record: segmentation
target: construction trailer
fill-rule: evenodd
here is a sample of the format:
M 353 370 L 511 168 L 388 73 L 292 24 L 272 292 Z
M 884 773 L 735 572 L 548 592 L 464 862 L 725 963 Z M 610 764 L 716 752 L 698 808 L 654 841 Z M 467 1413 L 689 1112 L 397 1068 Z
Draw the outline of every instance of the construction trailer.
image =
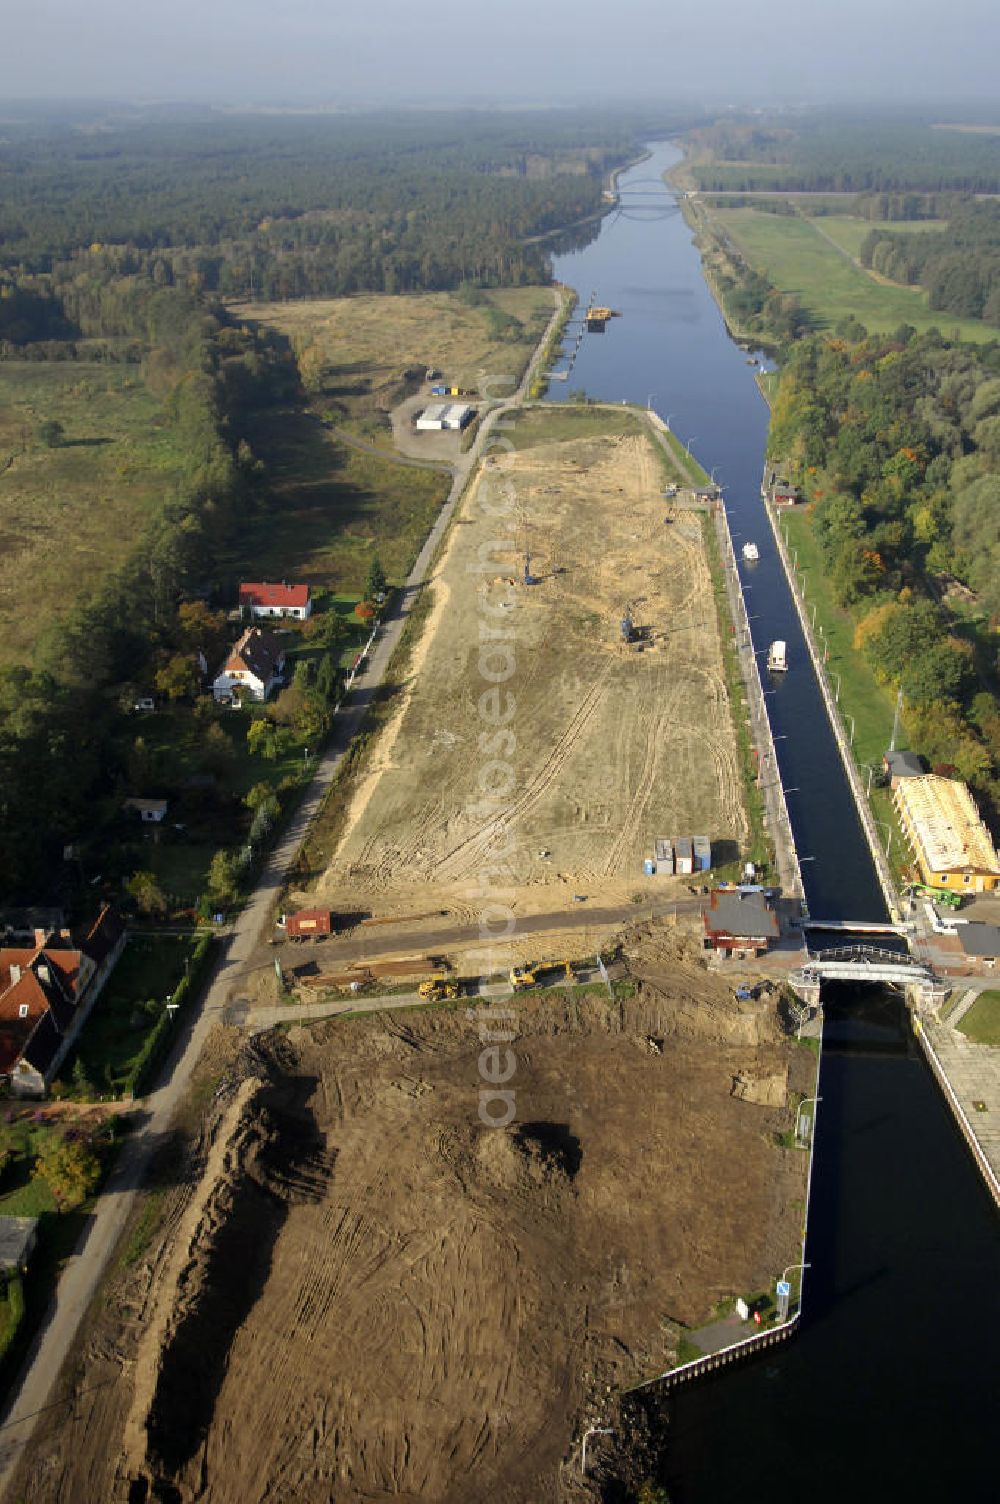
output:
M 327 909 L 314 908 L 301 910 L 287 916 L 285 926 L 288 937 L 295 940 L 328 937 L 334 933 L 333 914 Z
M 419 431 L 462 431 L 474 417 L 474 409 L 467 403 L 431 403 L 417 418 L 415 427 Z
M 694 862 L 694 871 L 701 872 L 710 870 L 712 863 L 710 837 L 697 835 L 692 838 Z
M 675 874 L 680 875 L 692 875 L 695 869 L 694 864 L 694 853 L 692 838 L 682 837 L 674 840 Z

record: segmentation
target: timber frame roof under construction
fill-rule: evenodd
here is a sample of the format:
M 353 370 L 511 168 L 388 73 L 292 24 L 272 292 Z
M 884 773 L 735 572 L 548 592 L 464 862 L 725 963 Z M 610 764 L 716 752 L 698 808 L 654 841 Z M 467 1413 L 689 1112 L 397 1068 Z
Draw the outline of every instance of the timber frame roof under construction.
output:
M 900 779 L 894 791 L 895 802 L 926 869 L 935 872 L 971 870 L 1000 876 L 1000 859 L 969 791 L 965 783 L 936 775 Z

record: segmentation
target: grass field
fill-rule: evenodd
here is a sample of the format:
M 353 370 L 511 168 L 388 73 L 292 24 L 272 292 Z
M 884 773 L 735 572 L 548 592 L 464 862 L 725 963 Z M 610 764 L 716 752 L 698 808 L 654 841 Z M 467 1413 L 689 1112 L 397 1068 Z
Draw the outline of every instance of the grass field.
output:
M 38 603 L 45 601 L 45 618 L 70 608 L 81 593 L 92 590 L 127 557 L 145 523 L 172 490 L 184 462 L 157 398 L 144 386 L 135 368 L 78 362 L 11 362 L 0 363 L 0 665 L 28 661 L 40 622 Z M 39 426 L 48 419 L 62 423 L 66 435 L 60 445 L 48 448 L 39 438 Z
M 959 1031 L 974 1043 L 1000 1047 L 1000 991 L 992 990 L 982 993 L 962 1019 L 958 1026 Z
M 621 436 L 640 433 L 644 427 L 643 420 L 629 409 L 617 410 L 605 406 L 591 407 L 584 404 L 552 405 L 521 410 L 511 427 L 504 426 L 504 437 L 518 450 L 534 447 L 541 444 L 602 436 Z
M 312 586 L 360 598 L 371 559 L 377 553 L 391 583 L 402 584 L 449 490 L 449 477 L 443 472 L 413 467 L 338 442 L 317 418 L 297 407 L 260 414 L 255 431 L 254 450 L 266 463 L 273 504 L 270 509 L 248 519 L 237 548 L 223 566 L 235 576 L 252 569 L 253 577 L 307 581 Z
M 897 233 L 918 233 L 924 231 L 937 231 L 944 228 L 948 221 L 938 220 L 875 222 L 848 215 L 823 215 L 815 218 L 815 226 L 820 232 L 824 232 L 852 257 L 859 256 L 861 247 L 870 231 L 877 228 Z
M 483 294 L 481 303 L 471 304 L 454 292 L 424 293 L 399 296 L 368 294 L 349 298 L 233 305 L 232 314 L 277 329 L 292 345 L 318 412 L 337 418 L 365 436 L 392 444 L 384 410 L 417 391 L 427 368 L 439 371 L 447 383 L 478 392 L 485 377 L 508 375 L 518 381 L 552 313 L 552 296 L 546 287 L 498 289 Z M 512 390 L 510 384 L 495 387 L 494 395 Z
M 796 295 L 821 327 L 831 327 L 852 316 L 873 332 L 890 332 L 905 323 L 923 331 L 935 326 L 944 334 L 978 343 L 995 338 L 995 330 L 981 322 L 930 310 L 923 291 L 877 281 L 824 239 L 820 226 L 827 226 L 827 220 L 808 221 L 800 217 L 775 215 L 751 209 L 711 210 L 711 214 L 740 248 L 748 261 L 783 293 Z

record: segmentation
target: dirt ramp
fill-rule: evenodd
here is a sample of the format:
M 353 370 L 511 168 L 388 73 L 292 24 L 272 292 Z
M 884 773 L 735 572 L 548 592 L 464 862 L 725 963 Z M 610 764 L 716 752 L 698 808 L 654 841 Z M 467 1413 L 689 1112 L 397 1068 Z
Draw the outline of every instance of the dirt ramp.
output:
M 313 1084 L 299 1074 L 297 1058 L 277 1033 L 266 1042 L 249 1044 L 231 1078 L 219 1089 L 205 1125 L 198 1163 L 201 1180 L 184 1216 L 167 1275 L 160 1286 L 153 1316 L 137 1354 L 135 1399 L 126 1429 L 126 1460 L 131 1496 L 180 1501 L 189 1495 L 171 1481 L 195 1456 L 208 1432 L 234 1338 L 268 1282 L 274 1247 L 291 1206 L 323 1198 L 334 1164 L 305 1107 Z

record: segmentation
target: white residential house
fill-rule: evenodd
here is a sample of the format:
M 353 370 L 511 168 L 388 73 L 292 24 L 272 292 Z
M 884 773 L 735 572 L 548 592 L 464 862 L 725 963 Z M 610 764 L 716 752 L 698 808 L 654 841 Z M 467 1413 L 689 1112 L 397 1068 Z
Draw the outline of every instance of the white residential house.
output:
M 241 583 L 239 590 L 240 608 L 249 608 L 256 620 L 282 616 L 303 621 L 310 616 L 312 608 L 310 586 L 303 584 L 281 583 Z
M 285 653 L 277 639 L 270 633 L 258 627 L 249 627 L 234 645 L 213 684 L 214 699 L 220 703 L 241 702 L 245 699 L 264 701 L 275 687 L 280 684 L 285 661 Z

